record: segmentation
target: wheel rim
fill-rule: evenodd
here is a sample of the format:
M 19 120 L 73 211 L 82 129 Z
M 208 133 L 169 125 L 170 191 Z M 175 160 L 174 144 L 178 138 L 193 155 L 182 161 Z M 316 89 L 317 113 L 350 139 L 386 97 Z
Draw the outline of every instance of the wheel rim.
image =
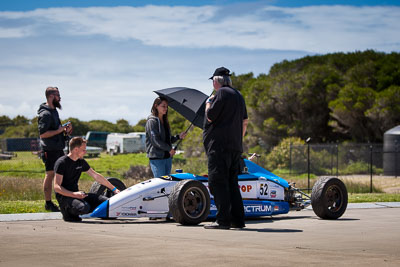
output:
M 325 195 L 327 202 L 328 210 L 330 210 L 332 212 L 336 212 L 340 210 L 343 204 L 343 194 L 341 189 L 336 185 L 330 185 L 326 191 Z
M 193 219 L 196 219 L 202 216 L 206 208 L 206 198 L 202 190 L 201 190 L 197 188 L 189 188 L 184 194 L 182 199 L 184 212 L 189 217 Z

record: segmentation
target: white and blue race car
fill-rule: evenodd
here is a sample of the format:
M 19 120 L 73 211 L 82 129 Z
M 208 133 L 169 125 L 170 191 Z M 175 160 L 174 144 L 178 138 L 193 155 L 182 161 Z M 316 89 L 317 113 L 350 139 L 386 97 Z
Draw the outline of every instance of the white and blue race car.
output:
M 188 173 L 177 173 L 167 176 L 150 179 L 127 188 L 118 178 L 108 178 L 111 183 L 122 191 L 115 195 L 99 183 L 94 183 L 90 191 L 92 193 L 103 194 L 110 197 L 93 211 L 90 216 L 100 218 L 135 218 L 142 217 L 174 219 L 178 223 L 185 225 L 195 225 L 209 218 L 215 217 L 217 210 L 213 198 L 208 189 L 208 180 L 206 176 L 200 176 Z M 285 214 L 292 210 L 301 210 L 311 204 L 316 215 L 324 219 L 336 219 L 342 216 L 346 209 L 348 200 L 347 190 L 343 182 L 335 177 L 322 177 L 314 185 L 310 196 L 286 181 L 249 160 L 244 160 L 245 166 L 239 177 L 239 185 L 242 196 L 246 217 L 258 217 Z

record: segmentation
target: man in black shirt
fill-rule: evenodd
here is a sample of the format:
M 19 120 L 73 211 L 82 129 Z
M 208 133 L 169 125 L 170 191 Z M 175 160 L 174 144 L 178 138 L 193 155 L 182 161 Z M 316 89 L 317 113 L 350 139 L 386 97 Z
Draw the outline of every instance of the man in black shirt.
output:
M 40 105 L 38 112 L 38 126 L 40 138 L 40 144 L 43 151 L 42 159 L 45 164 L 45 178 L 43 184 L 45 199 L 45 209 L 51 211 L 56 212 L 60 211 L 56 205 L 51 200 L 52 187 L 54 178 L 54 165 L 57 159 L 64 155 L 63 150 L 65 146 L 65 134 L 70 134 L 72 131 L 72 124 L 70 123 L 66 125 L 61 125 L 57 108 L 61 110 L 61 103 L 60 105 L 61 98 L 60 93 L 57 87 L 47 87 L 45 93 L 47 102 Z
M 80 215 L 90 213 L 99 205 L 104 201 L 107 200 L 107 197 L 91 193 L 87 194 L 83 191 L 79 191 L 78 184 L 79 179 L 82 172 L 86 172 L 96 180 L 96 181 L 105 186 L 115 193 L 119 193 L 119 190 L 100 174 L 93 170 L 83 158 L 86 153 L 86 140 L 80 137 L 75 137 L 70 140 L 69 147 L 70 151 L 68 155 L 63 156 L 56 161 L 55 166 L 55 177 L 54 188 L 56 192 L 56 197 L 59 203 L 64 220 L 74 222 L 81 221 Z
M 240 92 L 233 88 L 228 69 L 223 67 L 216 69 L 212 77 L 211 77 L 216 94 L 209 98 L 206 103 L 206 117 L 203 135 L 203 140 L 208 160 L 208 170 L 209 188 L 217 208 L 216 222 L 210 225 L 205 226 L 206 229 L 219 229 L 240 228 L 245 227 L 243 203 L 238 185 L 238 176 L 240 169 L 240 165 L 241 153 L 243 152 L 242 143 L 243 137 L 246 131 L 248 120 L 247 112 L 245 102 Z

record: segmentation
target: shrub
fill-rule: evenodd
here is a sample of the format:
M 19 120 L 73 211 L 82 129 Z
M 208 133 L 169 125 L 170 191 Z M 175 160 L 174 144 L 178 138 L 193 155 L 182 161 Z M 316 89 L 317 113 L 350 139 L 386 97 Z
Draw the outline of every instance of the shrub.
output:
M 344 175 L 351 174 L 369 174 L 370 172 L 370 164 L 366 162 L 362 161 L 355 161 L 357 162 L 350 161 L 348 165 L 340 170 L 340 174 Z M 372 166 L 372 172 L 375 174 L 379 174 L 383 173 L 383 170 L 374 166 Z
M 346 186 L 348 193 L 370 193 L 370 184 L 366 182 L 357 182 L 349 180 L 345 180 L 344 182 Z M 372 185 L 372 193 L 383 193 L 383 191 L 379 188 L 375 187 L 375 185 Z
M 297 137 L 290 137 L 284 139 L 275 147 L 272 150 L 267 156 L 267 169 L 271 170 L 278 169 L 289 169 L 291 148 L 291 145 L 299 146 L 300 145 L 304 145 L 304 141 Z M 292 158 L 302 158 L 301 152 L 297 150 L 292 150 Z M 293 169 L 293 164 L 292 167 Z
M 174 172 L 176 168 L 177 169 L 182 169 L 184 173 L 185 172 L 194 174 L 199 175 L 207 174 L 208 173 L 207 162 L 207 158 L 206 158 L 203 153 L 203 156 L 199 157 L 186 158 L 186 160 L 183 164 L 183 162 L 179 162 L 175 163 L 174 161 L 172 172 Z
M 123 178 L 127 178 L 126 179 L 130 178 L 136 180 L 144 180 L 149 179 L 153 177 L 153 174 L 150 167 L 148 166 L 138 165 L 134 165 L 136 166 L 131 165 L 129 169 L 127 171 L 123 172 Z

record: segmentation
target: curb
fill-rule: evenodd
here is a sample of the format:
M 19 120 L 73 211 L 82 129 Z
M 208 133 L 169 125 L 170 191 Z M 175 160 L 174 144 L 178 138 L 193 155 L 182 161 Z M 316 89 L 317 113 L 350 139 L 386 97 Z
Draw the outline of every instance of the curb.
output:
M 24 221 L 30 221 L 53 220 L 61 220 L 63 215 L 59 212 L 48 212 L 46 213 L 32 213 L 10 214 L 0 214 L 0 222 Z M 370 203 L 349 203 L 346 209 L 366 209 L 387 208 L 400 208 L 400 202 L 372 202 Z M 89 218 L 89 215 L 80 216 L 84 218 Z M 305 209 L 310 210 L 313 208 L 310 206 Z

